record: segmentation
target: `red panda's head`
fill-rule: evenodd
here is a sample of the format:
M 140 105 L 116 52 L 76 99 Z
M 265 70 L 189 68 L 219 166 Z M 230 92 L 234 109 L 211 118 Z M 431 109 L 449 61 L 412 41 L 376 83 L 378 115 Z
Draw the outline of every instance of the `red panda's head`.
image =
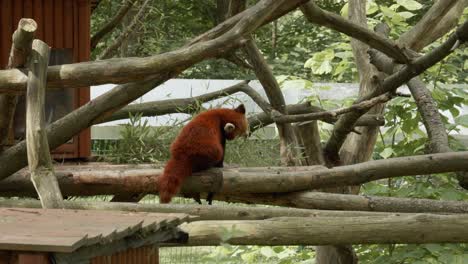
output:
M 226 139 L 231 140 L 239 136 L 248 137 L 250 133 L 248 121 L 246 117 L 246 111 L 244 105 L 240 104 L 238 107 L 230 111 L 231 113 L 225 117 L 224 122 L 224 130 Z

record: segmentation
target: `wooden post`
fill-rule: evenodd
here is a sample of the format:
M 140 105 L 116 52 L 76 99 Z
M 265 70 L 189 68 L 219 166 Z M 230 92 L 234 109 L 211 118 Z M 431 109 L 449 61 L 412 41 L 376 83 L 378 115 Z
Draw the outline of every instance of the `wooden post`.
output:
M 19 21 L 17 30 L 13 33 L 12 40 L 12 45 L 9 60 L 7 67 L 8 69 L 21 67 L 25 65 L 29 56 L 37 25 L 35 21 L 31 19 L 24 18 Z M 0 153 L 6 145 L 12 145 L 14 141 L 13 130 L 13 119 L 16 107 L 18 97 L 14 94 L 1 94 L 0 99 Z
M 29 64 L 27 92 L 26 101 L 27 99 L 26 120 L 26 136 L 28 163 L 32 181 L 40 199 L 43 208 L 64 208 L 62 195 L 53 169 L 45 127 L 45 114 L 44 110 L 47 69 L 50 49 L 47 44 L 36 38 L 32 44 L 32 50 Z

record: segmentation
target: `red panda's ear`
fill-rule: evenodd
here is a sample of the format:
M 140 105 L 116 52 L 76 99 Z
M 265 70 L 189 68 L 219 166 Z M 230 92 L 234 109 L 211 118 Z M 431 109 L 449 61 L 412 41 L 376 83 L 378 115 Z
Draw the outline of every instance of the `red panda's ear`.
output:
M 237 108 L 234 109 L 235 111 L 240 113 L 245 114 L 246 111 L 245 108 L 244 104 L 240 104 Z

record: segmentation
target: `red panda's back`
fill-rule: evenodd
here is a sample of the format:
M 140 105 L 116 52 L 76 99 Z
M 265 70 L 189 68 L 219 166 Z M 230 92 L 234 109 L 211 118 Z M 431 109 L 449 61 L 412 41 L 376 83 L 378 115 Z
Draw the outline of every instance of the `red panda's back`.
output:
M 221 124 L 218 116 L 220 108 L 203 112 L 198 115 L 185 126 L 183 128 L 171 146 L 171 152 L 172 156 L 185 156 L 198 153 L 204 149 L 220 144 L 221 136 Z

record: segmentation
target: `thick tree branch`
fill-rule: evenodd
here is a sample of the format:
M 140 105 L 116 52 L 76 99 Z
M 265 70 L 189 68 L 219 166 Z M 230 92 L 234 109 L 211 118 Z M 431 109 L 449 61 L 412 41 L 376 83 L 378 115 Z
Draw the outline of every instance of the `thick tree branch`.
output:
M 181 225 L 181 229 L 189 234 L 188 246 L 214 246 L 223 243 L 234 245 L 324 245 L 362 244 L 425 243 L 463 243 L 468 242 L 468 229 L 464 227 L 468 224 L 468 215 L 448 215 L 417 214 L 411 215 L 374 216 L 342 218 L 326 217 L 316 217 L 312 218 L 302 217 L 284 217 L 265 220 L 235 221 L 198 221 Z M 232 230 L 228 239 L 223 239 L 227 230 Z
M 321 166 L 299 167 L 236 168 L 214 169 L 197 173 L 185 181 L 181 192 L 187 194 L 213 191 L 219 193 L 229 194 L 242 193 L 274 193 L 289 192 L 330 187 L 355 185 L 382 179 L 404 176 L 429 175 L 435 173 L 441 173 L 466 170 L 466 161 L 468 157 L 468 152 L 448 152 L 450 153 L 432 154 L 372 161 L 351 165 L 342 166 L 331 169 Z M 136 165 L 132 167 L 118 166 L 105 167 L 56 166 L 56 173 L 62 192 L 66 195 L 89 195 L 131 193 L 157 193 L 156 181 L 162 170 L 146 166 Z M 29 180 L 30 176 L 28 170 L 22 170 L 2 181 L 0 188 L 0 193 L 4 196 L 34 195 L 35 192 Z
M 404 49 L 399 48 L 394 42 L 375 33 L 367 28 L 347 20 L 336 14 L 323 10 L 312 1 L 310 1 L 300 7 L 304 15 L 310 22 L 330 28 L 345 34 L 366 44 L 382 52 L 392 58 L 401 63 L 407 63 L 410 61 L 410 57 L 406 54 Z
M 309 209 L 332 210 L 367 211 L 380 212 L 396 212 L 419 213 L 431 212 L 432 213 L 468 213 L 468 203 L 459 201 L 442 201 L 427 199 L 404 198 L 369 196 L 346 194 L 328 193 L 309 191 L 300 192 L 271 194 L 216 194 L 214 199 L 229 202 L 271 205 Z
M 101 60 L 106 59 L 112 57 L 112 54 L 121 46 L 123 41 L 128 38 L 129 34 L 133 31 L 135 27 L 146 14 L 148 14 L 144 12 L 148 10 L 146 8 L 150 0 L 146 0 L 141 6 L 139 10 L 132 20 L 131 22 L 115 40 L 107 47 L 105 49 L 98 57 L 98 60 Z
M 114 30 L 122 20 L 131 8 L 136 0 L 123 0 L 121 7 L 115 16 L 110 19 L 106 24 L 91 37 L 91 50 L 93 50 L 104 36 Z
M 47 87 L 51 88 L 72 87 L 83 87 L 108 83 L 118 84 L 139 81 L 153 75 L 163 74 L 168 71 L 177 71 L 182 70 L 204 59 L 218 56 L 244 43 L 245 38 L 258 27 L 292 10 L 308 0 L 280 0 L 276 1 L 264 0 L 241 13 L 225 21 L 216 28 L 221 27 L 223 31 L 211 30 L 203 37 L 204 43 L 199 39 L 177 50 L 144 58 L 131 58 L 113 59 L 62 65 L 49 67 Z M 17 69 L 0 71 L 0 92 L 24 92 L 27 78 L 24 73 Z
M 421 19 L 418 23 L 409 30 L 400 36 L 398 43 L 403 46 L 405 46 L 413 50 L 421 50 L 422 48 L 436 40 L 439 37 L 443 35 L 453 26 L 453 22 L 445 21 L 444 23 L 445 31 L 442 35 L 434 34 L 434 31 L 452 8 L 461 9 L 463 10 L 466 5 L 468 1 L 462 0 L 447 0 L 443 1 L 436 1 Z M 454 20 L 458 20 L 458 16 Z

